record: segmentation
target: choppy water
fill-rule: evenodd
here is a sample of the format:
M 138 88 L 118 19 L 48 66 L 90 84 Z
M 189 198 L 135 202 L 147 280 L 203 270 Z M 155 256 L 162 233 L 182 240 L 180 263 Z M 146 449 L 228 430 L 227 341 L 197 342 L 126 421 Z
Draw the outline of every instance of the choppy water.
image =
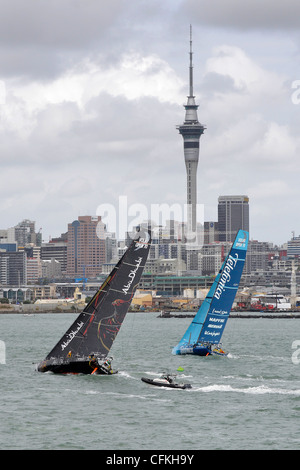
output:
M 33 364 L 43 359 L 73 321 L 74 315 L 41 314 L 30 317 L 19 315 L 0 315 L 0 339 L 6 344 L 6 364 L 0 364 L 1 392 L 0 449 L 109 449 L 117 450 L 146 449 L 166 450 L 187 449 L 298 449 L 300 444 L 299 418 L 300 414 L 300 366 L 296 350 L 291 347 L 298 340 L 300 345 L 300 319 L 230 319 L 223 336 L 223 347 L 230 352 L 229 357 L 215 357 L 173 356 L 170 349 L 178 342 L 191 319 L 159 319 L 155 313 L 129 313 L 111 351 L 120 374 L 112 376 L 60 376 L 37 373 Z M 184 371 L 177 376 L 192 384 L 192 390 L 179 390 L 154 388 L 140 381 L 142 376 L 156 377 L 163 372 L 175 372 L 180 365 Z

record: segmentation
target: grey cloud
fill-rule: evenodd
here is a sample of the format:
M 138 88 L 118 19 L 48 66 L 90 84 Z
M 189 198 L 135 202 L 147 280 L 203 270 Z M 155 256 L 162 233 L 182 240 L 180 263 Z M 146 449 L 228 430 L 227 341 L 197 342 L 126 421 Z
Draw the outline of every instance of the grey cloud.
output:
M 115 0 L 108 2 L 89 0 L 53 0 L 49 1 L 19 0 L 1 1 L 0 32 L 0 40 L 13 45 L 17 45 L 23 43 L 36 46 L 59 46 L 69 48 L 86 46 L 89 43 L 96 41 L 110 26 L 122 12 L 126 5 L 124 0 Z
M 53 0 L 49 1 L 19 0 L 1 0 L 0 5 L 1 10 L 0 21 L 0 52 L 1 76 L 10 76 L 14 75 L 36 77 L 53 77 L 77 61 L 79 56 L 91 54 L 96 50 L 103 53 L 108 52 L 110 41 L 110 28 L 115 24 L 126 8 L 126 2 L 122 0 L 115 0 L 108 2 L 89 0 Z
M 44 237 L 57 235 L 66 230 L 66 224 L 84 213 L 95 214 L 97 206 L 102 203 L 117 204 L 119 195 L 128 195 L 128 203 L 177 202 L 184 203 L 186 199 L 186 179 L 182 139 L 175 127 L 183 122 L 188 82 L 189 23 L 193 22 L 195 91 L 200 121 L 207 125 L 201 144 L 198 178 L 198 200 L 215 211 L 218 195 L 234 192 L 249 193 L 252 210 L 265 203 L 271 216 L 267 225 L 253 216 L 250 223 L 253 236 L 271 240 L 276 236 L 281 242 L 286 240 L 286 230 L 295 219 L 295 198 L 282 194 L 287 184 L 299 191 L 297 183 L 299 147 L 298 136 L 300 106 L 293 105 L 290 95 L 293 90 L 281 89 L 279 77 L 283 72 L 288 82 L 287 66 L 297 74 L 296 61 L 290 48 L 290 31 L 276 34 L 276 29 L 294 28 L 299 17 L 299 6 L 291 0 L 279 5 L 269 1 L 237 2 L 216 0 L 209 3 L 203 1 L 145 0 L 59 0 L 42 1 L 30 0 L 0 0 L 0 79 L 4 81 L 6 73 L 8 111 L 0 106 L 0 155 L 2 179 L 0 205 L 1 229 L 13 225 L 26 217 L 37 221 L 37 226 L 42 226 Z M 205 62 L 211 58 L 212 48 L 228 43 L 243 50 L 250 59 L 250 66 L 260 67 L 259 90 L 249 89 L 249 94 L 235 84 L 235 70 L 218 68 L 205 69 Z M 160 101 L 161 96 L 143 93 L 157 75 L 160 85 L 162 80 L 155 72 L 156 63 L 145 72 L 130 74 L 117 63 L 132 51 L 140 58 L 155 55 L 164 60 L 180 79 L 173 90 L 168 75 L 169 100 Z M 58 101 L 42 100 L 42 107 L 34 107 L 30 99 L 35 97 L 33 91 L 24 98 L 18 89 L 43 84 L 47 92 L 58 80 L 72 74 L 79 75 L 86 74 L 78 96 L 60 92 Z M 270 179 L 269 193 L 280 184 L 283 209 L 275 208 L 271 200 L 266 201 L 263 189 Z M 86 62 L 95 65 L 100 83 L 93 81 L 93 67 L 85 67 Z M 101 78 L 110 67 L 115 71 L 103 85 Z M 286 218 L 277 233 L 278 212 Z M 128 97 L 122 89 L 130 86 L 136 92 Z M 264 34 L 253 34 L 252 29 L 262 29 Z M 207 220 L 214 220 L 215 214 L 206 213 Z M 73 82 L 65 81 L 66 93 Z M 271 68 L 275 73 L 276 83 L 272 82 Z M 243 67 L 237 62 L 237 72 Z M 180 91 L 182 80 L 185 85 Z
M 185 15 L 194 23 L 199 23 L 206 26 L 212 26 L 230 28 L 234 28 L 239 30 L 262 29 L 292 29 L 299 30 L 300 4 L 298 0 L 287 0 L 283 2 L 271 0 L 253 0 L 249 1 L 233 0 L 214 0 L 209 2 L 202 0 L 185 0 L 182 5 L 181 8 Z
M 150 5 L 148 1 L 105 0 L 52 0 L 48 1 L 24 0 L 0 0 L 0 51 L 1 77 L 10 76 L 18 76 L 42 79 L 53 78 L 88 56 L 94 61 L 100 59 L 108 65 L 116 63 L 124 50 L 133 50 L 142 51 L 147 54 L 159 47 L 160 53 L 166 48 L 165 44 L 169 42 L 167 48 L 173 47 L 173 43 L 170 39 L 172 26 L 174 22 L 173 2 L 152 0 Z
M 241 91 L 236 89 L 233 78 L 229 76 L 221 75 L 215 72 L 210 72 L 205 75 L 201 84 L 201 92 L 206 94 L 206 100 L 210 96 L 216 93 L 221 93 L 236 92 L 240 93 Z

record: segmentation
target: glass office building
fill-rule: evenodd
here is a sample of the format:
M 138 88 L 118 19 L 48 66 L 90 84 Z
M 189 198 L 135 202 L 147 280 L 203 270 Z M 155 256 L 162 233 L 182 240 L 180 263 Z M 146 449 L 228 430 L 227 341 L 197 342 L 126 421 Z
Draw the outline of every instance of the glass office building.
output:
M 237 231 L 240 229 L 249 231 L 249 200 L 248 196 L 244 195 L 234 195 L 232 196 L 220 196 L 218 199 L 218 219 L 219 241 L 233 242 L 235 238 Z

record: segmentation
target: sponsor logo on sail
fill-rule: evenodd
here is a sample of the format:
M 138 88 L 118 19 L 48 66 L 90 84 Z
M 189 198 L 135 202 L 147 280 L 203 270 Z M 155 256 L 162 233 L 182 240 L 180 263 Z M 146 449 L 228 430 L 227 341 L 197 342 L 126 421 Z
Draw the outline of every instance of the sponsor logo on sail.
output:
M 216 299 L 220 299 L 221 296 L 225 288 L 227 283 L 231 280 L 231 275 L 237 263 L 238 259 L 238 253 L 235 253 L 235 258 L 231 255 L 229 255 L 221 276 L 216 290 L 214 296 Z
M 218 336 L 220 336 L 220 332 L 211 331 L 207 330 L 206 331 L 205 329 L 204 334 L 207 338 L 209 336 L 213 338 L 214 338 Z
M 143 258 L 141 257 L 134 261 L 137 263 L 134 269 L 131 270 L 128 276 L 129 279 L 127 284 L 123 286 L 123 288 L 122 290 L 124 294 L 127 294 L 135 278 L 137 272 L 141 264 Z
M 135 244 L 136 246 L 135 251 L 136 251 L 142 248 L 147 248 L 149 243 L 150 237 L 149 233 L 146 232 L 144 238 L 140 238 Z
M 238 237 L 238 238 L 235 243 L 235 247 L 237 248 L 241 248 L 246 249 L 247 237 L 247 236 L 246 232 L 243 232 L 243 237 Z
M 68 335 L 67 334 L 68 340 L 61 344 L 61 347 L 63 351 L 70 343 L 82 327 L 85 324 L 82 321 L 77 323 L 78 326 L 76 330 L 72 330 Z

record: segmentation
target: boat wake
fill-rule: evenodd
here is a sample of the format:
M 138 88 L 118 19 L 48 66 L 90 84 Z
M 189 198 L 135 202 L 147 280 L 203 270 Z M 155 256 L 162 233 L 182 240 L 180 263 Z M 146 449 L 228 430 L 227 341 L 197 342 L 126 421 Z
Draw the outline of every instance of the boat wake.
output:
M 137 378 L 131 375 L 126 371 L 122 370 L 124 371 L 119 371 L 118 373 L 119 377 L 126 378 L 124 379 L 129 379 L 138 380 Z
M 214 392 L 219 392 L 240 393 L 258 395 L 268 394 L 289 395 L 296 396 L 300 396 L 300 389 L 291 390 L 289 389 L 275 388 L 271 388 L 267 386 L 263 385 L 253 387 L 241 388 L 233 387 L 230 385 L 222 385 L 215 384 L 202 387 L 196 387 L 194 386 L 192 390 L 195 392 L 209 393 Z
M 237 354 L 228 353 L 228 355 L 226 357 L 230 359 L 240 359 L 240 356 L 236 355 Z

